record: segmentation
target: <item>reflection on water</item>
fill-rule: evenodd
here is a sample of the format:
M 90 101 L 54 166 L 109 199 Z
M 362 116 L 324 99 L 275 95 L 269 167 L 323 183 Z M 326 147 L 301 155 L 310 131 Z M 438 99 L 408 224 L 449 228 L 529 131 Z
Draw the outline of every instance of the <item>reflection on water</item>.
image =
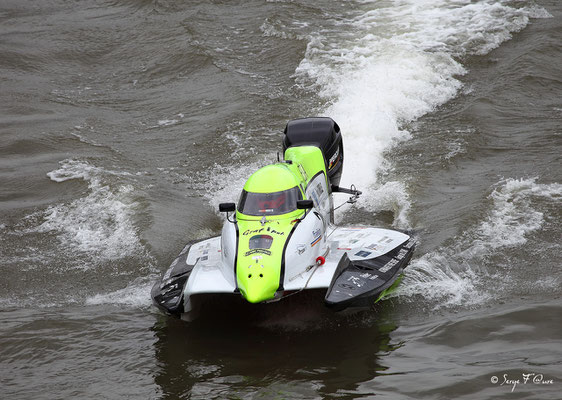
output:
M 316 398 L 331 394 L 357 393 L 358 386 L 377 377 L 386 368 L 383 357 L 401 346 L 401 342 L 394 342 L 390 335 L 397 327 L 385 305 L 379 305 L 376 309 L 345 316 L 334 314 L 319 302 L 316 306 L 310 303 L 312 298 L 299 299 L 295 300 L 255 307 L 248 313 L 249 308 L 242 304 L 230 304 L 225 307 L 211 307 L 209 313 L 194 322 L 188 323 L 172 317 L 161 316 L 152 328 L 158 341 L 154 344 L 158 368 L 155 381 L 166 398 L 215 398 L 256 396 L 290 398 Z

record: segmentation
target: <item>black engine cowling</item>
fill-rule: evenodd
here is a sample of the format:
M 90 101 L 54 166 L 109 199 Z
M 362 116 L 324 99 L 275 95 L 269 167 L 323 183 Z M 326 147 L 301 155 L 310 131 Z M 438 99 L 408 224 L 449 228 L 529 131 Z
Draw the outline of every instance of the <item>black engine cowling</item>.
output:
M 284 132 L 283 147 L 283 151 L 290 147 L 308 145 L 312 145 L 320 148 L 323 153 L 329 180 L 332 186 L 339 186 L 340 181 L 343 168 L 343 142 L 340 129 L 336 122 L 328 117 L 315 117 L 311 118 L 296 119 L 288 122 Z

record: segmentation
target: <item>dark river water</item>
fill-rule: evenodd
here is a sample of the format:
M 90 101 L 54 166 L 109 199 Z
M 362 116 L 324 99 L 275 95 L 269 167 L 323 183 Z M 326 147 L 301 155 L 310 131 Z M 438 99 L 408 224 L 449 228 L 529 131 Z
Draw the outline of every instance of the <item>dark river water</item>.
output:
M 562 390 L 562 142 L 562 3 L 556 0 L 259 0 L 237 1 L 120 0 L 1 0 L 0 11 L 0 399 L 24 399 L 560 399 Z M 398 292 L 369 311 L 343 316 L 324 309 L 319 295 L 294 296 L 276 305 L 214 306 L 192 324 L 164 316 L 151 306 L 150 288 L 188 240 L 220 234 L 222 222 L 217 203 L 235 200 L 248 174 L 276 159 L 287 120 L 312 115 L 331 116 L 342 127 L 346 156 L 342 184 L 354 184 L 365 193 L 357 204 L 340 209 L 335 221 L 417 230 L 420 243 Z

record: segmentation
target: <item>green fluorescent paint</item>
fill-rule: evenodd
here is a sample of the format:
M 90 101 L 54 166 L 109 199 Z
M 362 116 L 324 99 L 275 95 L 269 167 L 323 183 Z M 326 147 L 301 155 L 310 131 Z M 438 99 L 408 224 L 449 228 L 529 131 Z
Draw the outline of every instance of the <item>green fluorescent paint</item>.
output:
M 281 266 L 284 246 L 294 225 L 292 221 L 285 219 L 280 221 L 274 220 L 263 225 L 258 221 L 244 220 L 238 221 L 239 233 L 238 253 L 236 274 L 238 286 L 245 299 L 252 303 L 256 303 L 272 299 L 279 287 L 280 282 Z M 269 235 L 273 240 L 269 249 L 250 249 L 249 245 L 250 239 L 257 235 Z
M 391 286 L 383 291 L 375 301 L 375 303 L 379 302 L 379 301 L 384 299 L 384 297 L 391 294 L 395 292 L 403 278 L 404 274 L 401 274 Z
M 317 147 L 313 146 L 299 146 L 297 147 L 291 147 L 286 150 L 284 156 L 286 160 L 291 160 L 294 164 L 301 165 L 305 171 L 307 178 L 306 184 L 319 172 L 323 171 L 326 177 L 326 167 L 324 157 L 321 150 Z
M 298 185 L 303 181 L 297 166 L 292 164 L 276 163 L 261 168 L 251 175 L 244 186 L 244 189 L 249 192 L 260 193 L 269 193 L 287 190 Z
M 238 211 L 236 215 L 239 233 L 236 273 L 237 283 L 241 293 L 248 302 L 256 303 L 272 299 L 279 288 L 284 246 L 297 219 L 303 216 L 305 210 L 296 210 L 286 214 L 266 216 L 266 220 L 261 224 L 262 216 L 245 215 Z M 302 189 L 306 187 L 311 179 L 321 171 L 327 177 L 325 161 L 321 150 L 314 146 L 289 147 L 285 152 L 285 159 L 292 163 L 277 163 L 263 167 L 250 176 L 244 187 L 247 192 L 260 193 L 272 193 L 288 190 L 296 186 Z M 257 235 L 267 235 L 274 238 L 269 249 L 250 249 L 250 239 Z

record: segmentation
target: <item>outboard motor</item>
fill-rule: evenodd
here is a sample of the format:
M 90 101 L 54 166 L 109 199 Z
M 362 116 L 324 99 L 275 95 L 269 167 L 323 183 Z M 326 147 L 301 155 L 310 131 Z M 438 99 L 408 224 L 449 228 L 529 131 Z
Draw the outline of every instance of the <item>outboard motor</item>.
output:
M 343 169 L 343 142 L 339 127 L 335 121 L 328 117 L 314 117 L 292 120 L 287 123 L 284 133 L 283 146 L 283 151 L 290 147 L 297 146 L 312 145 L 320 148 L 323 154 L 329 179 L 331 186 L 339 186 L 341 176 Z

